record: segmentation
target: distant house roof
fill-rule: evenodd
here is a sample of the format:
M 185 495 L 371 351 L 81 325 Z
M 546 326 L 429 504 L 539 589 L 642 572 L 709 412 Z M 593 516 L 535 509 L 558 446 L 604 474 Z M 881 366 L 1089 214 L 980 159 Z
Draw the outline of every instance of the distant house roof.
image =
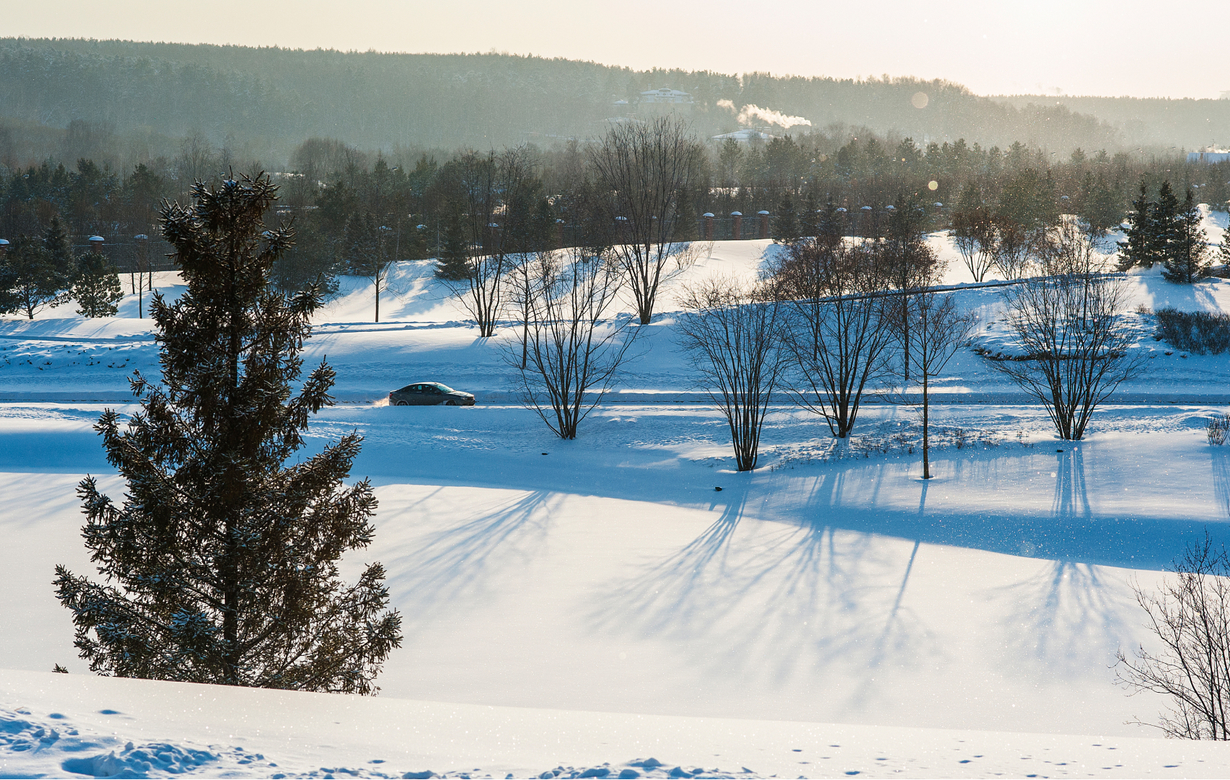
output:
M 647 90 L 640 93 L 639 102 L 642 103 L 690 104 L 694 101 L 689 93 L 678 90 L 665 88 L 654 90 Z

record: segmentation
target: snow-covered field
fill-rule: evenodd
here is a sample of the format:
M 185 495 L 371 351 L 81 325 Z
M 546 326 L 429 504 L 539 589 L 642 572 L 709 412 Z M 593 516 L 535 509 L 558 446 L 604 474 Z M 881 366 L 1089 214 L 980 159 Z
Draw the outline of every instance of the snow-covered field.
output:
M 128 299 L 115 319 L 81 320 L 66 306 L 35 319 L 0 322 L 0 777 L 76 774 L 348 775 L 602 776 L 693 774 L 736 776 L 1227 776 L 1230 754 L 1222 745 L 1168 741 L 1129 720 L 1154 721 L 1163 699 L 1127 695 L 1113 684 L 1114 650 L 1149 641 L 1131 586 L 1153 587 L 1186 542 L 1205 534 L 1230 542 L 1230 450 L 1205 443 L 1204 420 L 1230 405 L 1230 356 L 1187 355 L 1153 339 L 1153 308 L 1230 310 L 1230 280 L 1207 280 L 1189 289 L 1167 284 L 1155 271 L 1131 275 L 1132 306 L 1146 369 L 1097 414 L 1085 442 L 1057 442 L 1044 413 L 966 349 L 954 359 L 941 383 L 934 481 L 919 480 L 916 410 L 883 402 L 866 406 L 853 440 L 838 447 L 821 421 L 783 403 L 769 417 L 757 473 L 735 473 L 724 421 L 701 400 L 673 339 L 677 284 L 708 274 L 756 275 L 766 242 L 723 242 L 671 288 L 617 392 L 582 425 L 580 439 L 564 443 L 515 401 L 513 374 L 503 359 L 503 337 L 482 342 L 423 262 L 399 264 L 379 323 L 371 323 L 371 290 L 354 278 L 319 315 L 306 362 L 327 358 L 338 371 L 338 405 L 321 413 L 311 430 L 313 447 L 356 428 L 366 437 L 354 474 L 372 477 L 380 502 L 375 545 L 348 564 L 351 577 L 366 560 L 383 561 L 406 630 L 371 699 L 94 678 L 75 655 L 69 614 L 53 599 L 52 566 L 89 570 L 74 485 L 89 472 L 115 497 L 123 493 L 90 426 L 106 405 L 130 411 L 126 376 L 157 367 L 151 328 Z M 389 390 L 425 378 L 476 393 L 473 408 L 404 408 L 380 403 Z M 1007 346 L 995 289 L 954 293 L 982 316 L 974 346 L 994 352 Z M 954 285 L 970 281 L 943 235 L 936 238 Z M 1207 219 L 1209 238 L 1220 241 L 1225 214 Z M 158 286 L 173 296 L 177 279 L 168 273 Z

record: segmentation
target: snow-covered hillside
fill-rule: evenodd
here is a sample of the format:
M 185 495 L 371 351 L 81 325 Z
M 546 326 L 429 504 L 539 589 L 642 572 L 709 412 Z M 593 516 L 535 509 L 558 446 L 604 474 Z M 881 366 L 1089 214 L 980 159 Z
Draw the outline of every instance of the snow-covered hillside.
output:
M 514 375 L 502 355 L 508 333 L 483 342 L 424 263 L 400 263 L 374 324 L 370 288 L 353 278 L 318 316 L 306 363 L 325 358 L 338 369 L 338 406 L 321 412 L 311 430 L 311 448 L 356 429 L 366 436 L 354 475 L 371 477 L 380 501 L 374 546 L 347 564 L 350 578 L 371 559 L 386 565 L 393 601 L 405 618 L 405 643 L 389 658 L 377 700 L 93 678 L 74 652 L 70 619 L 51 593 L 52 566 L 89 571 L 74 485 L 89 472 L 112 497 L 123 495 L 91 426 L 106 405 L 128 411 L 127 375 L 158 370 L 154 336 L 129 299 L 116 319 L 82 321 L 63 306 L 32 321 L 0 320 L 0 497 L 0 772 L 0 776 L 108 773 L 410 776 L 425 771 L 517 777 L 560 769 L 561 776 L 667 775 L 676 768 L 739 776 L 1230 775 L 1230 754 L 1222 745 L 1174 743 L 1127 721 L 1155 719 L 1164 699 L 1127 695 L 1113 684 L 1114 650 L 1149 641 L 1131 586 L 1154 587 L 1168 561 L 1204 531 L 1230 543 L 1230 450 L 1205 443 L 1204 420 L 1230 403 L 1230 356 L 1189 356 L 1153 339 L 1152 311 L 1163 306 L 1230 312 L 1230 280 L 1210 279 L 1188 288 L 1167 284 L 1155 271 L 1131 274 L 1131 306 L 1147 368 L 1098 413 L 1085 442 L 1058 442 L 1045 415 L 968 348 L 957 355 L 941 382 L 933 481 L 921 482 L 915 409 L 881 402 L 866 406 L 853 439 L 838 446 L 820 420 L 783 403 L 770 414 L 757 473 L 735 473 L 724 420 L 701 402 L 673 333 L 678 286 L 708 274 L 756 276 L 767 242 L 726 242 L 675 281 L 616 393 L 583 424 L 577 441 L 560 441 L 513 399 Z M 476 393 L 478 407 L 406 409 L 380 403 L 389 390 L 424 378 Z M 973 346 L 993 352 L 1007 345 L 995 288 L 953 292 L 982 318 Z M 954 260 L 947 282 L 968 284 L 969 273 Z M 175 295 L 176 278 L 165 274 L 158 286 Z M 942 254 L 953 254 L 945 236 L 934 236 Z M 48 674 L 55 662 L 72 674 Z
M 696 718 L 450 704 L 381 697 L 372 699 L 18 672 L 0 673 L 0 777 L 75 776 L 150 777 L 188 774 L 219 777 L 548 778 L 595 778 L 896 777 L 1220 777 L 1226 772 L 1224 744 L 1183 744 L 1147 738 L 1053 735 L 809 723 L 769 720 Z

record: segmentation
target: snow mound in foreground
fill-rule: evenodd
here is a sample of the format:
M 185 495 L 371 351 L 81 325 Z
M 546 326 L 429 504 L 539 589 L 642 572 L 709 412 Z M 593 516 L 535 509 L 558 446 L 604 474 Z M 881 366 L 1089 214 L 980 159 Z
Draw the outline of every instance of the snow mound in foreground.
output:
M 23 703 L 0 711 L 0 777 L 88 776 L 111 777 L 196 776 L 446 778 L 699 778 L 906 776 L 982 777 L 991 776 L 1225 777 L 1230 771 L 1230 746 L 1220 743 L 1149 739 L 662 716 L 465 705 L 40 673 L 0 671 L 0 701 Z
M 68 716 L 55 712 L 39 717 L 24 708 L 16 710 L 0 709 L 0 777 L 32 777 L 68 774 L 95 777 L 152 777 L 198 773 L 203 770 L 212 773 L 239 770 L 242 774 L 259 773 L 267 776 L 277 771 L 260 754 L 247 754 L 241 747 L 223 751 L 183 746 L 172 742 L 124 743 L 121 736 L 82 733 Z

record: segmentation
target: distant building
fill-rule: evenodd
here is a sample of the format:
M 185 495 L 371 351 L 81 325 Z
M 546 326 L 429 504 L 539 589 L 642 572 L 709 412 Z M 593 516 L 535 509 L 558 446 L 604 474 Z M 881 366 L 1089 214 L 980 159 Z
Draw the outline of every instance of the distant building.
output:
M 745 128 L 740 130 L 728 133 L 712 136 L 712 140 L 722 141 L 730 139 L 740 143 L 749 144 L 754 141 L 767 141 L 777 137 L 763 130 L 752 128 Z
M 639 94 L 636 99 L 635 111 L 638 115 L 647 116 L 669 113 L 689 114 L 694 106 L 693 98 L 689 93 L 669 88 L 647 90 Z
M 654 90 L 647 90 L 640 93 L 638 103 L 642 105 L 651 104 L 693 105 L 693 98 L 688 92 L 666 88 Z
M 1187 160 L 1188 163 L 1212 164 L 1223 162 L 1230 160 L 1230 151 L 1222 150 L 1217 150 L 1211 148 L 1201 151 L 1188 153 Z

